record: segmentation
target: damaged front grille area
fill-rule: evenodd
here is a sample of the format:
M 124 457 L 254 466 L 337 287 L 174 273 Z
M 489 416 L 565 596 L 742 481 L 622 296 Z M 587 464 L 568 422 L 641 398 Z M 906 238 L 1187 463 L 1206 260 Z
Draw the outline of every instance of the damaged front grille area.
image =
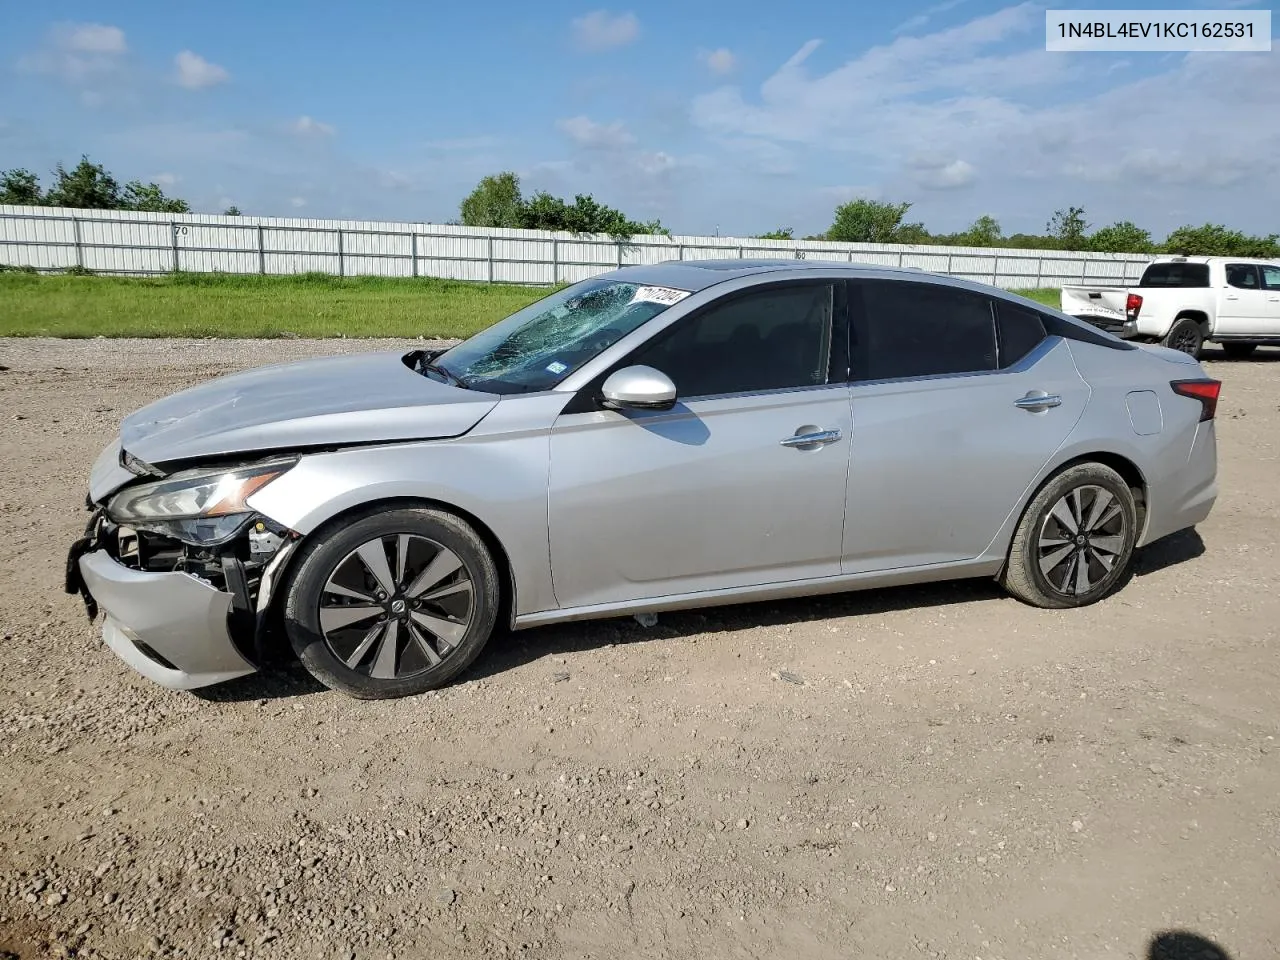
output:
M 174 537 L 112 521 L 101 506 L 95 508 L 79 553 L 102 550 L 123 566 L 145 573 L 185 573 L 232 597 L 228 619 L 228 633 L 242 655 L 255 664 L 262 661 L 267 612 L 274 582 L 279 578 L 272 576 L 295 546 L 298 535 L 261 516 L 247 516 L 238 533 L 222 543 L 207 546 L 184 542 Z M 78 592 L 78 578 L 68 566 L 68 592 Z M 92 617 L 97 611 L 91 597 L 85 597 Z

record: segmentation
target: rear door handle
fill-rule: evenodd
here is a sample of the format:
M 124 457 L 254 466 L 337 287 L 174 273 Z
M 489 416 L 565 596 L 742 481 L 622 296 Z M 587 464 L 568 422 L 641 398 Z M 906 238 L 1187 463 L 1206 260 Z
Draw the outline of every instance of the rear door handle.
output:
M 833 429 L 793 435 L 780 441 L 782 446 L 796 448 L 817 447 L 839 441 L 842 433 L 837 429 Z
M 1063 402 L 1061 397 L 1057 395 L 1049 395 L 1041 392 L 1029 394 L 1015 401 L 1014 405 L 1019 408 L 1033 412 L 1043 411 L 1053 407 L 1060 406 Z

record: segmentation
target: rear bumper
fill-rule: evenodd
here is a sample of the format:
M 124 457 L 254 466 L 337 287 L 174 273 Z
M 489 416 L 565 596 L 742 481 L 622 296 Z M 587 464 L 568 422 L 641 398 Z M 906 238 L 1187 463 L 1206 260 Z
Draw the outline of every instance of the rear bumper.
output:
M 1217 481 L 1216 427 L 1211 419 L 1198 424 L 1185 467 L 1170 477 L 1168 482 L 1151 486 L 1146 529 L 1137 546 L 1143 546 L 1170 534 L 1193 526 L 1205 520 L 1215 504 L 1218 491 Z
M 236 648 L 227 629 L 232 596 L 188 574 L 140 572 L 116 562 L 104 549 L 80 555 L 77 566 L 85 588 L 105 615 L 103 637 L 108 647 L 140 674 L 169 689 L 193 689 L 254 673 L 257 669 Z
M 1076 315 L 1076 319 L 1080 320 L 1123 339 L 1129 339 L 1137 336 L 1137 320 L 1119 320 L 1109 317 L 1090 315 Z

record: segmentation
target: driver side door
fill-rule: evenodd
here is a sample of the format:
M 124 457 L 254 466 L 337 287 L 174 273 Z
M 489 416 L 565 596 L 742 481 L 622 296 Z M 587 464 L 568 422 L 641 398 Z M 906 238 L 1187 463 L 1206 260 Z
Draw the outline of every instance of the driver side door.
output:
M 837 281 L 758 285 L 714 303 L 661 332 L 614 368 L 644 363 L 666 373 L 678 387 L 676 407 L 668 411 L 609 410 L 592 403 L 599 383 L 589 386 L 553 423 L 550 446 L 549 528 L 554 591 L 561 608 L 591 606 L 834 575 L 839 573 L 852 419 L 847 381 L 847 339 L 843 284 Z M 796 441 L 820 433 L 821 441 Z

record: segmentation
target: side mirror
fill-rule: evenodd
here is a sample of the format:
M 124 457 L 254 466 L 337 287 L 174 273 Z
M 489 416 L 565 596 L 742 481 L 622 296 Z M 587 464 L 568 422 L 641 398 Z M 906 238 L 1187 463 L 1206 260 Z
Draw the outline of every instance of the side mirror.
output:
M 671 379 L 657 369 L 643 365 L 635 365 L 615 371 L 607 378 L 602 387 L 602 405 L 611 409 L 669 410 L 675 405 L 677 394 L 677 388 Z

